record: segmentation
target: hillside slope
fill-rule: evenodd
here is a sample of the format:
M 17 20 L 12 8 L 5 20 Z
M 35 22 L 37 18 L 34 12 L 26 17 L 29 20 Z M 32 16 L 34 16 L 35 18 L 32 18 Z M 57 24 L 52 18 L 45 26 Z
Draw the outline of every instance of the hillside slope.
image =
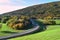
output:
M 55 16 L 59 16 L 60 18 L 59 14 L 60 16 L 60 1 L 56 2 L 54 2 L 43 4 L 36 5 L 32 6 L 22 9 L 17 10 L 10 12 L 9 12 L 2 14 L 2 16 L 9 15 L 9 16 L 12 15 L 26 15 L 30 16 L 35 15 L 36 16 L 37 14 L 40 18 L 40 16 L 43 17 L 48 14 L 49 15 L 50 14 Z

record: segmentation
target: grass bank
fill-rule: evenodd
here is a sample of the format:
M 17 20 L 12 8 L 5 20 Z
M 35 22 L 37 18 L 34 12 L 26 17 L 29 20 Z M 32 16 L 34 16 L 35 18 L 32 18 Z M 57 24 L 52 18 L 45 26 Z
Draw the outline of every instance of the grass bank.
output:
M 46 28 L 46 30 L 44 31 L 33 34 L 20 37 L 9 39 L 10 40 L 60 40 L 60 25 L 47 25 Z M 39 23 L 38 23 L 38 24 L 42 25 Z

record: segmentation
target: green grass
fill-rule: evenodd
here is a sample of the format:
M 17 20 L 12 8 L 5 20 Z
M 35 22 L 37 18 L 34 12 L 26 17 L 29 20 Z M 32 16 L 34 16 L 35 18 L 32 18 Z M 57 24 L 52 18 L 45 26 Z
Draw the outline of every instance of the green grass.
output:
M 0 36 L 12 35 L 10 34 L 15 33 L 16 33 L 24 31 L 22 30 L 15 30 L 7 26 L 6 24 L 2 23 L 0 23 L 1 24 L 2 24 L 2 28 L 0 28 Z
M 9 40 L 60 40 L 60 25 L 49 25 L 48 27 L 47 25 L 47 30 L 45 31 L 34 34 L 21 37 L 19 37 L 11 39 Z
M 2 29 L 1 27 L 0 31 L 11 31 L 11 33 L 13 29 L 12 29 L 5 24 L 2 24 Z
M 60 24 L 60 20 L 53 20 L 56 21 L 56 24 Z
M 2 28 L 0 28 L 0 36 L 12 35 L 12 33 L 16 33 L 26 31 L 24 30 L 15 30 L 7 26 L 7 24 L 1 23 L 0 24 L 2 24 Z M 28 26 L 31 27 L 33 26 L 31 25 Z M 27 30 L 28 28 L 29 27 L 26 28 Z
M 21 30 L 15 30 L 9 27 L 5 24 L 2 23 L 2 29 L 1 27 L 0 31 L 8 31 L 15 32 L 19 32 Z
M 10 40 L 60 40 L 60 25 L 50 25 L 46 26 L 48 28 L 44 31 L 33 34 L 20 37 L 9 39 Z

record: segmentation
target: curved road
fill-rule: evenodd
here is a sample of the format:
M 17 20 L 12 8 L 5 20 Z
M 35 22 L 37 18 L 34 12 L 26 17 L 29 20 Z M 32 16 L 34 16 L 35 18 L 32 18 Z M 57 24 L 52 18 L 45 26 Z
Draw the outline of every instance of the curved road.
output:
M 0 37 L 0 40 L 3 40 L 16 37 L 18 36 L 22 36 L 28 34 L 38 31 L 38 30 L 40 26 L 35 22 L 34 23 L 34 19 L 30 19 L 31 22 L 34 27 L 23 32 L 14 34 L 8 36 Z

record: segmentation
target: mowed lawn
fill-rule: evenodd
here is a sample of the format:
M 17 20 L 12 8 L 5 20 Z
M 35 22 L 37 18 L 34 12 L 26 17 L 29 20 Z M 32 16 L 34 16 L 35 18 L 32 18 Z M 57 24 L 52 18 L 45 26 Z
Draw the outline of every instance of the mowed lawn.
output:
M 60 25 L 49 25 L 48 27 L 47 25 L 47 30 L 45 31 L 34 34 L 24 36 L 15 38 L 9 39 L 12 40 L 60 40 Z
M 44 31 L 33 34 L 20 37 L 9 39 L 10 40 L 60 40 L 60 25 L 47 25 L 46 27 L 48 28 Z M 60 22 L 60 21 L 59 20 L 59 22 Z
M 0 29 L 0 36 L 12 35 L 10 34 L 14 33 L 22 32 L 22 30 L 15 30 L 7 26 L 6 24 L 2 23 L 0 23 L 1 24 L 2 24 L 2 27 Z

